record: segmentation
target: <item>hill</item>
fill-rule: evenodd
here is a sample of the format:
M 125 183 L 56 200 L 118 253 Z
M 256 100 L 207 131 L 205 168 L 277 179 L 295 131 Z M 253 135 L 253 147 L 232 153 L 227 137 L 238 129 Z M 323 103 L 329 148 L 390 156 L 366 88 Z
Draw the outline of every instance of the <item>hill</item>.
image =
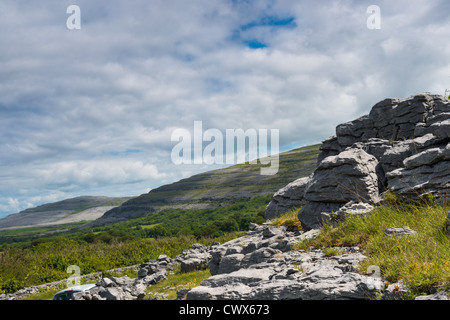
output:
M 131 199 L 119 206 L 110 210 L 97 220 L 82 227 L 110 224 L 130 219 L 144 216 L 152 212 L 157 212 L 167 209 L 201 209 L 214 208 L 227 205 L 236 201 L 271 195 L 285 185 L 293 180 L 310 175 L 316 167 L 319 150 L 319 145 L 313 145 L 292 150 L 279 154 L 279 169 L 277 175 L 267 176 L 260 174 L 261 164 L 240 164 L 195 175 L 177 182 L 156 188 L 147 193 Z
M 119 205 L 130 198 L 126 197 L 117 198 L 98 196 L 82 196 L 74 198 L 68 199 L 53 203 L 45 204 L 34 208 L 30 208 L 15 214 L 10 215 L 0 220 L 0 230 L 7 230 L 34 227 L 41 227 L 45 226 L 66 224 L 75 222 L 95 220 L 101 216 L 107 211 Z

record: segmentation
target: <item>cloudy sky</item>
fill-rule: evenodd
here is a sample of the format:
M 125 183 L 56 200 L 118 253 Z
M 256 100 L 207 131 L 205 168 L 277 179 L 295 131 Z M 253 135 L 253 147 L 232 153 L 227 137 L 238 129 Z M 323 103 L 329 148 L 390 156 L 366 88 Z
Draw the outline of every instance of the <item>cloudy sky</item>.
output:
M 176 166 L 171 160 L 171 135 L 177 127 L 192 130 L 194 121 L 202 121 L 204 129 L 215 128 L 224 133 L 227 128 L 258 129 L 279 129 L 281 150 L 317 143 L 333 134 L 336 125 L 367 113 L 375 103 L 387 97 L 405 98 L 413 94 L 427 91 L 442 94 L 450 87 L 450 2 L 446 0 L 385 1 L 213 0 L 127 0 L 44 0 L 40 1 L 2 0 L 0 4 L 0 217 L 37 205 L 80 195 L 128 196 L 141 194 L 159 186 L 214 167 L 206 165 Z M 80 29 L 67 28 L 77 22 L 72 11 L 66 12 L 70 4 L 80 7 Z M 379 20 L 368 7 L 375 4 L 380 10 Z

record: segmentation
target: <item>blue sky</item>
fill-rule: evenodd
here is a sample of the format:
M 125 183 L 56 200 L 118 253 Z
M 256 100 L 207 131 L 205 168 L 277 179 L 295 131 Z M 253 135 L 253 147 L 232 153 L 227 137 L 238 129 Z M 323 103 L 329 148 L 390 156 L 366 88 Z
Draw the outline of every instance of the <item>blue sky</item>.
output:
M 368 113 L 373 105 L 386 97 L 405 98 L 413 94 L 426 91 L 441 94 L 450 86 L 450 1 L 305 1 L 271 0 L 249 1 L 214 0 L 183 1 L 49 0 L 36 1 L 2 0 L 0 7 L 0 217 L 37 205 L 80 195 L 132 196 L 142 194 L 156 187 L 215 167 L 203 165 L 174 166 L 170 157 L 174 143 L 169 139 L 176 128 L 192 130 L 194 121 L 203 121 L 204 128 L 216 128 L 224 132 L 227 128 L 257 129 L 280 129 L 280 145 L 285 148 L 316 143 L 334 134 L 336 125 Z M 66 7 L 78 5 L 81 11 L 81 30 L 68 30 Z M 381 29 L 367 29 L 367 8 L 371 5 L 380 6 Z

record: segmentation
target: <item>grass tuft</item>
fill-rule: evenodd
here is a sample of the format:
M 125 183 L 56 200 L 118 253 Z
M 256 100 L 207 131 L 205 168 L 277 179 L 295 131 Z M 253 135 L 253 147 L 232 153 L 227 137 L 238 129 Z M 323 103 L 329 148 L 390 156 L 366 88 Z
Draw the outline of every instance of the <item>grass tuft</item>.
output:
M 290 231 L 301 231 L 303 230 L 300 222 L 298 219 L 298 213 L 301 208 L 293 208 L 280 216 L 275 218 L 271 221 L 272 225 L 280 227 L 281 226 L 286 226 L 287 230 Z
M 169 274 L 167 279 L 161 281 L 147 288 L 146 293 L 150 296 L 157 296 L 163 294 L 167 300 L 175 300 L 177 297 L 177 292 L 179 289 L 186 288 L 191 289 L 191 288 L 199 286 L 201 281 L 211 276 L 209 269 L 196 271 L 188 273 L 182 273 L 180 270 L 180 266 L 177 266 L 173 273 Z
M 303 242 L 297 245 L 296 249 L 307 250 L 310 246 L 323 249 L 336 247 L 347 246 L 358 246 L 363 249 L 368 259 L 360 263 L 361 270 L 365 270 L 372 265 L 379 266 L 383 277 L 390 282 L 402 281 L 409 287 L 414 294 L 429 293 L 433 287 L 450 287 L 450 236 L 446 231 L 445 227 L 448 205 L 428 199 L 419 203 L 400 203 L 395 197 L 391 197 L 387 202 L 367 215 L 361 216 L 349 216 L 345 219 L 335 224 L 324 225 L 317 239 Z M 416 231 L 417 235 L 397 237 L 385 235 L 384 230 L 389 227 L 403 227 L 407 226 Z

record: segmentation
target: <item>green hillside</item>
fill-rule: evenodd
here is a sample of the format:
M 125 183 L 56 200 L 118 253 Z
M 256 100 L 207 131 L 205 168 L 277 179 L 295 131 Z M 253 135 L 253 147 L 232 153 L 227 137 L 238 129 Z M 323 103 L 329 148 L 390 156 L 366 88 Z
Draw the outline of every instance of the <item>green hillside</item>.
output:
M 294 180 L 311 174 L 316 166 L 320 144 L 296 149 L 280 154 L 279 159 L 279 169 L 277 175 L 260 175 L 261 164 L 240 164 L 195 175 L 171 184 L 165 185 L 125 202 L 120 206 L 109 211 L 101 218 L 95 221 L 92 225 L 109 224 L 133 218 L 144 216 L 151 212 L 157 212 L 164 209 L 203 209 L 226 205 L 239 200 L 250 199 L 256 197 L 264 197 L 270 195 Z

